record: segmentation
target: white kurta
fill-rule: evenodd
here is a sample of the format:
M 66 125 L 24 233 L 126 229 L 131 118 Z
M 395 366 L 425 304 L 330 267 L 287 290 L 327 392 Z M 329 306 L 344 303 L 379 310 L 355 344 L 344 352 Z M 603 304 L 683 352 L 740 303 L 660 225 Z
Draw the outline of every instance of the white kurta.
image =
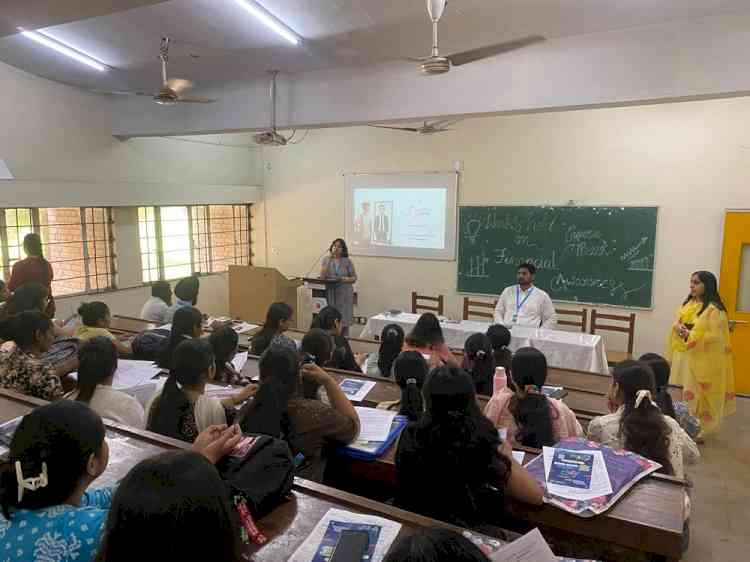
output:
M 533 285 L 526 291 L 521 290 L 517 284 L 506 288 L 502 293 L 496 305 L 494 317 L 495 322 L 508 326 L 517 325 L 539 328 L 554 329 L 556 322 L 556 316 L 554 306 L 548 294 L 541 289 Z

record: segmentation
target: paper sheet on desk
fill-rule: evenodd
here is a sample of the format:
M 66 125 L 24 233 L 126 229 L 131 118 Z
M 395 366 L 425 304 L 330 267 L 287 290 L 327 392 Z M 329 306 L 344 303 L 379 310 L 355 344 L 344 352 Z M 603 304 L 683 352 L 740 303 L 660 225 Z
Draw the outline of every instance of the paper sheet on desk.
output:
M 368 381 L 357 379 L 344 379 L 340 384 L 340 388 L 350 401 L 355 402 L 361 402 L 375 385 L 375 381 Z
M 586 451 L 559 449 L 550 447 L 543 447 L 543 454 L 546 484 L 548 492 L 561 497 L 576 500 L 587 500 L 607 495 L 613 492 L 607 468 L 601 451 Z
M 163 370 L 150 361 L 133 360 L 119 359 L 112 386 L 115 390 L 125 390 L 137 387 L 152 382 L 153 377 Z M 77 372 L 72 372 L 69 376 L 77 381 Z
M 360 419 L 360 432 L 357 440 L 368 441 L 384 441 L 388 438 L 396 413 L 395 411 L 381 410 L 375 408 L 355 407 Z
M 232 361 L 233 366 L 238 373 L 241 372 L 246 363 L 248 359 L 248 352 L 240 352 L 242 353 L 237 353 Z
M 554 555 L 538 529 L 535 529 L 530 532 L 515 540 L 507 544 L 492 554 L 489 559 L 493 562 L 557 562 L 558 559 Z
M 158 326 L 157 329 L 171 331 L 172 327 L 172 325 L 171 323 L 160 326 Z

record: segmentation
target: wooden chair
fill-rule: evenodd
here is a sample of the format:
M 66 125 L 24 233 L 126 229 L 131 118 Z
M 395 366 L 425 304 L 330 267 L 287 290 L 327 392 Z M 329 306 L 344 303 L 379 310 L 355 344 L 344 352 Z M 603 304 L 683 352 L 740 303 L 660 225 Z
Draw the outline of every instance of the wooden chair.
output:
M 632 359 L 633 355 L 634 340 L 635 322 L 636 316 L 634 312 L 628 315 L 602 314 L 593 309 L 591 311 L 591 321 L 590 334 L 596 334 L 598 330 L 626 333 L 628 337 L 627 352 L 607 350 L 607 360 L 610 365 L 615 365 L 625 360 Z M 603 324 L 599 323 L 600 319 L 627 323 L 628 326 Z
M 572 309 L 556 309 L 556 315 L 558 316 L 557 325 L 571 326 L 579 328 L 582 333 L 586 333 L 587 329 L 588 311 L 587 309 L 582 309 L 578 310 Z M 560 316 L 575 317 L 575 319 L 560 319 Z
M 439 295 L 436 297 L 424 295 L 420 295 L 415 292 L 412 292 L 412 313 L 416 314 L 420 311 L 427 312 L 432 312 L 439 316 L 442 316 L 444 312 L 444 295 Z M 421 301 L 435 302 L 435 305 L 429 304 L 423 304 Z
M 490 303 L 490 302 L 476 300 L 472 300 L 468 297 L 465 297 L 463 303 L 463 320 L 468 320 L 472 317 L 477 317 L 490 319 L 490 321 L 494 320 L 494 310 L 497 304 L 497 299 Z M 484 310 L 476 310 L 472 308 L 486 309 Z

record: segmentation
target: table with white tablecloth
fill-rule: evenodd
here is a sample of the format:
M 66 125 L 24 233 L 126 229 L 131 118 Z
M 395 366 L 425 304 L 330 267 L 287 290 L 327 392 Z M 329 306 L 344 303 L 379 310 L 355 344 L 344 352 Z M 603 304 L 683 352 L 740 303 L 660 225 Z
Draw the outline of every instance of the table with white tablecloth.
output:
M 545 353 L 549 366 L 605 374 L 609 374 L 604 344 L 601 336 L 576 332 L 533 328 L 522 326 L 512 326 L 510 349 L 514 351 L 522 347 L 533 347 Z M 452 348 L 463 348 L 466 341 L 471 334 L 479 332 L 485 333 L 490 324 L 485 322 L 465 320 L 459 322 L 447 321 L 440 322 L 447 345 Z M 370 317 L 361 335 L 362 338 L 378 338 L 386 324 L 395 323 L 401 325 L 407 335 L 416 323 L 420 315 L 408 313 L 393 314 L 382 313 Z

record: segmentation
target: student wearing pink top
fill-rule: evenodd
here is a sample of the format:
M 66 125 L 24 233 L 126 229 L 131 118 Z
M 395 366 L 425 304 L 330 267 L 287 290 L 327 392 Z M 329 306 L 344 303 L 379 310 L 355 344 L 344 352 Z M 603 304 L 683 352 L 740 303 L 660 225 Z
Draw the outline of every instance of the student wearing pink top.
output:
M 512 378 L 515 389 L 506 388 L 492 396 L 483 413 L 498 427 L 508 429 L 508 439 L 515 444 L 538 448 L 553 445 L 563 438 L 583 435 L 583 430 L 572 410 L 560 400 L 548 398 L 541 392 L 547 376 L 547 363 L 544 354 L 536 349 L 528 347 L 519 349 L 514 355 L 512 361 Z
M 406 338 L 402 351 L 417 351 L 425 355 L 430 355 L 430 367 L 440 366 L 442 364 L 447 364 L 459 366 L 458 362 L 450 350 L 445 342 L 442 330 L 438 319 L 433 313 L 424 313 L 420 317 L 411 332 Z

